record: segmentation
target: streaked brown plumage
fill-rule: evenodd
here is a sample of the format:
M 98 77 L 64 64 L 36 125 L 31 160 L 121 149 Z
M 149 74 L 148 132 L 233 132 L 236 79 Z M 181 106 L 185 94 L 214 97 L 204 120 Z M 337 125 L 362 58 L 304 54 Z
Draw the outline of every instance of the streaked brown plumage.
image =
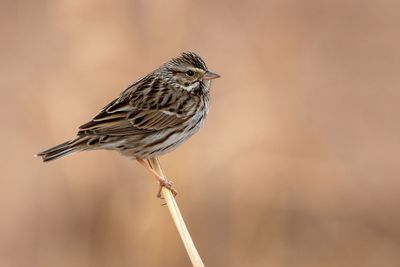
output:
M 79 127 L 76 138 L 44 151 L 37 154 L 45 161 L 50 161 L 74 152 L 99 149 L 116 150 L 127 156 L 139 160 L 142 164 L 144 159 L 158 156 L 173 150 L 196 132 L 201 127 L 208 112 L 210 80 L 220 76 L 208 70 L 203 60 L 193 52 L 186 52 L 174 58 L 143 78 L 135 82 L 120 94 L 120 96 L 106 106 L 89 122 Z

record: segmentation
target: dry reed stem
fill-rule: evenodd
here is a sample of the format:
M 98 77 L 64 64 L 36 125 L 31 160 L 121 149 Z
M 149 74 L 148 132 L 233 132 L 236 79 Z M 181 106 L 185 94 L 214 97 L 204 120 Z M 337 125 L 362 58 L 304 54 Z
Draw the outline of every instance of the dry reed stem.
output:
M 200 256 L 193 242 L 189 232 L 186 226 L 177 204 L 173 195 L 171 191 L 163 186 L 161 194 L 166 202 L 170 213 L 172 217 L 183 242 L 185 248 L 194 267 L 203 267 L 205 266 L 202 261 Z M 148 160 L 148 161 L 153 169 L 159 174 L 163 177 L 165 177 L 160 165 L 158 158 L 152 158 Z

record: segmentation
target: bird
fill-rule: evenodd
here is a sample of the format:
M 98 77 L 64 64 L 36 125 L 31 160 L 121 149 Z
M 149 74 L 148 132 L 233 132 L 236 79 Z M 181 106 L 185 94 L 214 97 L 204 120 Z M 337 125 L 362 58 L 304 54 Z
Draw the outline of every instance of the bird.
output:
M 209 107 L 211 80 L 221 77 L 208 69 L 203 59 L 194 52 L 183 52 L 178 56 L 171 59 L 147 75 L 136 81 L 125 89 L 119 96 L 103 108 L 88 122 L 80 126 L 75 138 L 43 151 L 37 154 L 46 163 L 76 152 L 102 149 L 119 151 L 123 155 L 136 160 L 154 175 L 159 182 L 160 186 L 157 196 L 161 197 L 162 186 L 168 188 L 175 196 L 178 192 L 172 187 L 172 183 L 153 170 L 148 160 L 165 154 L 172 151 L 187 140 L 201 128 L 207 116 Z

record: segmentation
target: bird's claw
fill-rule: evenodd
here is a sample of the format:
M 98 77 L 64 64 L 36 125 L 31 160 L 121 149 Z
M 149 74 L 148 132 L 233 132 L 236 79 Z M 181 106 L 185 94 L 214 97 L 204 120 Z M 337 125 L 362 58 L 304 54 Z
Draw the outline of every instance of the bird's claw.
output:
M 171 191 L 171 192 L 175 198 L 178 193 L 172 186 L 172 182 L 164 178 L 165 179 L 163 179 L 159 181 L 160 185 L 159 190 L 157 194 L 157 197 L 161 199 L 164 199 L 161 193 L 162 192 L 162 188 L 164 187 Z

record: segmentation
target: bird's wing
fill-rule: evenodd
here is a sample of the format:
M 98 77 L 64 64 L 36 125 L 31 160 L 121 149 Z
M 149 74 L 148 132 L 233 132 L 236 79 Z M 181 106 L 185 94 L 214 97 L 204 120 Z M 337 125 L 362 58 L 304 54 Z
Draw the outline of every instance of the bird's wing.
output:
M 140 80 L 129 87 L 116 99 L 103 108 L 91 121 L 79 127 L 78 135 L 106 135 L 117 136 L 143 134 L 173 127 L 182 123 L 190 117 L 183 110 L 189 106 L 189 96 L 181 97 L 177 98 L 174 94 L 175 90 L 168 88 L 166 84 L 162 84 L 161 79 L 150 75 Z

